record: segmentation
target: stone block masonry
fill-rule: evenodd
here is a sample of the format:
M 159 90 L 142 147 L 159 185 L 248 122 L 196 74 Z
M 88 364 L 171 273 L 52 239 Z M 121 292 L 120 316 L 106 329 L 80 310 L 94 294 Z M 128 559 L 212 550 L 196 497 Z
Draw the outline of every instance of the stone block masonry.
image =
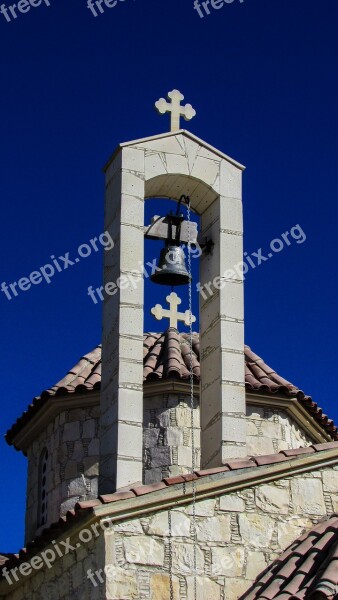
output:
M 95 498 L 98 494 L 99 434 L 99 399 L 97 395 L 97 404 L 86 408 L 76 408 L 61 412 L 28 449 L 28 473 L 26 531 L 26 542 L 32 539 L 38 530 L 37 515 L 39 476 L 39 457 L 45 447 L 49 454 L 47 475 L 48 519 L 47 524 L 57 520 L 75 505 L 78 500 Z M 181 393 L 171 393 L 144 397 L 143 426 L 143 483 L 148 484 L 158 482 L 167 477 L 190 473 L 192 457 L 191 451 L 192 443 L 190 397 Z M 248 455 L 263 455 L 309 445 L 314 442 L 298 424 L 281 409 L 258 406 L 249 404 L 247 408 L 246 427 Z M 200 418 L 199 399 L 195 397 L 194 422 L 195 467 L 200 469 Z
M 264 482 L 236 491 L 226 492 L 203 489 L 209 495 L 203 499 L 197 499 L 196 508 L 197 544 L 197 600 L 208 598 L 218 600 L 237 600 L 250 588 L 256 577 L 305 531 L 317 525 L 319 521 L 336 510 L 338 503 L 338 465 L 292 475 L 272 482 Z M 191 534 L 193 515 L 192 504 L 185 504 L 184 493 L 171 510 L 171 536 L 169 540 L 168 511 L 160 508 L 168 490 L 157 492 L 157 508 L 142 515 L 142 504 L 138 504 L 138 514 L 132 518 L 123 518 L 121 510 L 118 521 L 110 521 L 109 512 L 104 517 L 109 526 L 101 527 L 99 536 L 54 563 L 50 569 L 44 569 L 22 580 L 21 586 L 5 595 L 6 600 L 41 600 L 47 597 L 51 600 L 68 600 L 73 597 L 94 600 L 114 599 L 147 600 L 170 600 L 170 568 L 171 564 L 174 600 L 194 600 L 194 579 L 192 575 L 194 551 Z M 119 505 L 123 511 L 123 502 Z
M 12 585 L 5 596 L 6 600 L 46 600 L 69 600 L 74 598 L 90 600 L 102 600 L 106 598 L 102 589 L 102 585 L 95 588 L 89 582 L 87 576 L 88 569 L 99 570 L 104 563 L 104 536 L 92 540 L 86 544 L 81 544 L 78 548 L 59 559 L 48 569 L 45 564 L 44 568 L 34 572 L 34 577 L 24 577 L 21 581 L 21 585 L 14 590 L 15 584 Z
M 167 477 L 185 474 L 191 471 L 192 465 L 192 438 L 191 419 L 190 396 L 168 394 L 163 396 L 145 397 L 144 404 L 143 441 L 144 445 L 143 480 L 145 484 L 158 482 Z M 199 402 L 195 397 L 194 423 L 195 468 L 200 468 L 200 423 Z
M 257 576 L 291 543 L 304 532 L 317 524 L 319 520 L 329 514 L 325 498 L 329 489 L 335 502 L 338 497 L 338 467 L 329 470 L 315 471 L 246 489 L 235 493 L 226 494 L 198 501 L 196 507 L 197 539 L 197 599 L 210 598 L 218 600 L 238 600 L 249 588 Z M 160 510 L 153 514 L 119 523 L 106 533 L 106 547 L 111 557 L 116 556 L 114 564 L 123 576 L 116 580 L 106 580 L 107 598 L 124 598 L 130 588 L 130 574 L 135 573 L 132 598 L 169 599 L 169 566 L 170 562 L 168 512 Z M 172 531 L 172 568 L 175 600 L 193 600 L 193 547 L 191 535 L 192 519 L 192 506 L 178 503 L 178 507 L 171 511 Z
M 45 447 L 48 451 L 48 457 L 46 475 L 46 490 L 48 506 L 46 526 L 57 521 L 81 499 L 89 499 L 97 497 L 98 493 L 99 437 L 99 405 L 79 409 L 73 409 L 62 412 L 49 424 L 47 428 L 32 444 L 27 450 L 28 462 L 28 473 L 26 519 L 26 543 L 35 537 L 39 529 L 38 514 L 39 479 L 39 459 Z
M 283 450 L 309 446 L 315 442 L 286 412 L 281 409 L 250 405 L 247 406 L 247 447 L 248 455 L 260 455 L 277 453 Z

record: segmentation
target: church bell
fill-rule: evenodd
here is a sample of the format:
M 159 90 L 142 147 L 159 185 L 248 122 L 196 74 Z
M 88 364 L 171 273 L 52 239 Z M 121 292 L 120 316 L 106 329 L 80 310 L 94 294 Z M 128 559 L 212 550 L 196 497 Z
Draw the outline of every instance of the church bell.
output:
M 178 245 L 174 245 L 167 243 L 165 247 L 161 251 L 159 262 L 156 272 L 152 274 L 151 281 L 161 285 L 176 286 L 188 284 L 191 280 L 191 277 L 186 269 L 184 249 Z
M 179 201 L 176 214 L 170 213 L 166 218 L 168 225 L 168 233 L 164 248 L 161 251 L 159 262 L 156 272 L 152 274 L 151 281 L 160 285 L 175 286 L 185 285 L 191 282 L 192 277 L 188 272 L 186 267 L 184 250 L 180 244 L 181 226 L 184 219 L 183 215 L 179 212 L 182 201 L 190 205 L 190 197 L 182 195 Z

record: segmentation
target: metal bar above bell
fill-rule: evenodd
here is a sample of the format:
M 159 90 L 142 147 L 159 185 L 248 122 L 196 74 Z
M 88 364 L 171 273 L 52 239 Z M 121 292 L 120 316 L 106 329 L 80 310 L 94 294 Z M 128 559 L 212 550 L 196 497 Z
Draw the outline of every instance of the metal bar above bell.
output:
M 168 240 L 168 227 L 170 223 L 168 216 L 164 217 L 154 216 L 150 225 L 144 227 L 144 235 L 146 239 L 157 240 L 157 239 Z M 189 222 L 185 220 L 180 225 L 180 242 L 187 243 L 189 242 Z M 198 234 L 197 223 L 193 222 L 190 222 L 190 241 L 192 244 L 196 243 Z M 177 226 L 172 223 L 172 235 L 175 240 L 176 237 L 176 232 Z

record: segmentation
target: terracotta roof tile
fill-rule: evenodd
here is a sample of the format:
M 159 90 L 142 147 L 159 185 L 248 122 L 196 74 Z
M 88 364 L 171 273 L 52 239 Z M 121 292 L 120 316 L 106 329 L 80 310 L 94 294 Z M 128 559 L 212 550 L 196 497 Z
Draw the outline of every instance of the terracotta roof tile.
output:
M 190 376 L 190 341 L 189 334 L 179 333 L 175 328 L 170 328 L 164 333 L 145 333 L 143 338 L 144 358 L 143 378 L 145 382 L 170 378 L 188 381 Z M 298 388 L 280 376 L 246 345 L 245 348 L 245 381 L 247 391 L 262 394 L 279 394 L 297 399 L 334 440 L 338 439 L 338 430 L 333 421 L 323 414 L 323 410 Z M 29 421 L 51 397 L 76 393 L 84 393 L 100 389 L 101 379 L 101 348 L 99 344 L 94 350 L 87 354 L 54 386 L 42 392 L 40 396 L 34 399 L 27 409 L 6 434 L 6 439 L 9 444 L 13 444 L 13 438 Z M 200 381 L 200 355 L 199 334 L 194 332 L 192 346 L 192 362 L 195 382 Z
M 185 480 L 183 476 L 172 476 L 174 477 L 164 478 L 163 480 L 167 486 L 174 485 L 181 483 L 185 483 Z
M 97 499 L 92 499 L 94 500 L 83 501 L 76 503 L 75 507 L 75 511 L 82 510 L 86 510 L 101 505 L 101 502 Z
M 161 482 L 150 484 L 152 485 L 143 485 L 136 487 L 131 490 L 136 496 L 140 496 L 144 495 L 163 489 L 167 487 L 165 483 L 162 480 Z
M 269 455 L 265 455 L 254 457 L 254 461 L 256 462 L 258 466 L 263 466 L 281 462 L 289 460 L 287 459 L 289 458 L 282 453 L 278 453 L 280 454 Z
M 322 598 L 335 599 L 338 594 L 338 515 L 334 515 L 321 523 L 312 530 L 303 535 L 295 542 L 258 578 L 249 591 L 242 596 L 239 600 L 309 600 L 322 594 Z
M 297 456 L 303 454 L 314 453 L 315 451 L 316 450 L 312 447 L 307 447 L 303 448 L 296 448 L 287 450 L 283 450 L 281 453 L 285 455 L 286 457 L 290 457 Z
M 242 469 L 246 468 L 250 468 L 255 466 L 255 462 L 249 458 L 245 459 L 235 459 L 227 462 L 226 465 L 227 466 L 232 470 Z
M 189 482 L 195 480 L 199 478 L 199 477 L 195 472 L 193 473 L 187 474 L 183 474 L 182 476 L 186 482 Z
M 122 500 L 131 498 L 136 496 L 136 495 L 131 489 L 130 491 L 118 492 L 117 492 L 113 494 L 103 495 L 99 496 L 99 500 L 104 504 L 115 502 Z
M 337 448 L 338 446 L 338 441 L 333 441 L 335 442 L 329 442 L 318 444 L 313 445 L 312 448 L 314 448 L 316 452 L 328 449 L 331 449 L 335 447 Z
M 227 467 L 222 466 L 222 467 L 211 468 L 211 469 L 195 471 L 198 477 L 202 477 L 207 475 L 211 475 L 229 471 L 231 470 Z

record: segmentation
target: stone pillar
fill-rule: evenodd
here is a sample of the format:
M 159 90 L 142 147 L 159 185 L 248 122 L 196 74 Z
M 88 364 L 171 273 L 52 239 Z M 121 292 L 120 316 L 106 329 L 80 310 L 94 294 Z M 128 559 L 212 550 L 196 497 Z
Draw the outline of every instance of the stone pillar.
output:
M 244 338 L 244 289 L 241 262 L 243 258 L 243 227 L 241 189 L 241 170 L 223 159 L 220 165 L 220 195 L 203 213 L 201 217 L 202 236 L 208 236 L 215 244 L 212 255 L 202 256 L 200 273 L 203 291 L 200 295 L 201 378 L 201 420 L 202 452 L 201 457 L 202 467 L 214 467 L 226 462 L 228 458 L 246 456 L 246 426 Z
M 131 148 L 122 148 L 107 166 L 106 173 L 105 227 L 116 244 L 112 250 L 105 253 L 104 274 L 105 297 L 103 315 L 102 358 L 102 379 L 100 413 L 100 493 L 108 493 L 133 483 L 142 481 L 143 382 L 143 276 L 139 263 L 143 265 L 144 247 L 143 225 L 144 221 L 144 152 Z

